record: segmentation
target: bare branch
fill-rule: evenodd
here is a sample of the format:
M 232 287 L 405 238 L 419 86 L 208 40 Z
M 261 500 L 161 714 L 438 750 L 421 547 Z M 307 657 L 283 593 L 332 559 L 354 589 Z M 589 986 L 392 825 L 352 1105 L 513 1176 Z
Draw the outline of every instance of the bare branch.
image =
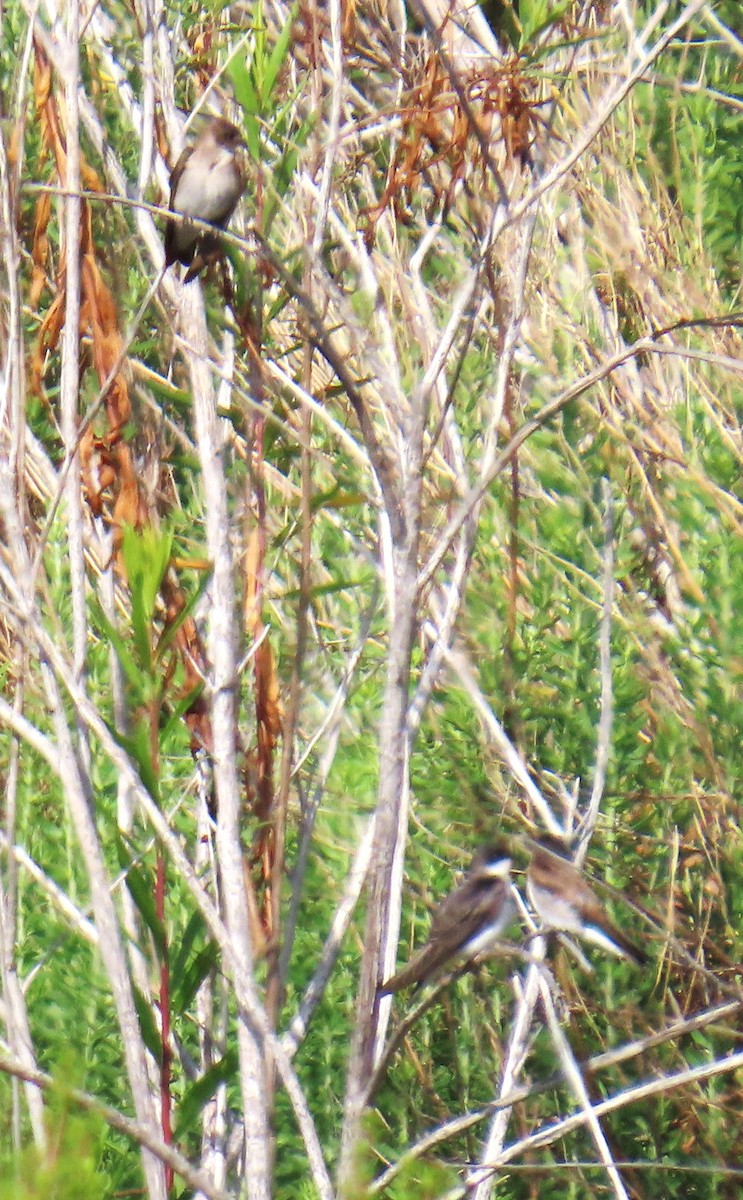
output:
M 594 830 L 604 789 L 609 758 L 613 717 L 613 696 L 611 662 L 611 626 L 614 591 L 614 561 L 613 540 L 614 536 L 613 501 L 609 480 L 603 481 L 604 524 L 603 577 L 602 585 L 603 598 L 599 638 L 599 666 L 601 686 L 600 714 L 593 785 L 588 805 L 582 817 L 579 835 L 580 845 L 576 853 L 576 862 L 580 864 Z
M 205 1171 L 193 1167 L 183 1155 L 154 1134 L 152 1128 L 128 1117 L 111 1107 L 103 1104 L 95 1096 L 76 1088 L 70 1088 L 68 1092 L 70 1099 L 82 1109 L 101 1117 L 110 1127 L 119 1131 L 158 1160 L 162 1164 L 172 1167 L 188 1187 L 198 1189 L 210 1200 L 229 1200 L 227 1193 L 213 1186 L 211 1179 Z M 52 1077 L 43 1072 L 28 1067 L 0 1051 L 0 1071 L 26 1081 L 38 1089 L 49 1090 L 57 1086 Z
M 585 1116 L 590 1132 L 608 1176 L 615 1196 L 622 1200 L 627 1200 L 628 1194 L 612 1158 L 611 1152 L 598 1120 L 571 1049 L 561 1027 L 555 1009 L 552 994 L 546 978 L 540 980 L 540 991 L 549 1029 L 565 1078 L 578 1101 Z

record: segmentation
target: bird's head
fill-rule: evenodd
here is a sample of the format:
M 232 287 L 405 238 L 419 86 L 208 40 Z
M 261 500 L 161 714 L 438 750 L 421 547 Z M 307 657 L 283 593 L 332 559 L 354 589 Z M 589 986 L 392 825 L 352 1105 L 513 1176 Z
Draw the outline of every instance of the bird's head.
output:
M 231 122 L 223 118 L 215 118 L 211 127 L 211 134 L 217 144 L 233 152 L 245 147 L 246 143 L 240 129 Z
M 550 834 L 541 834 L 538 838 L 533 841 L 533 849 L 543 851 L 550 855 L 558 857 L 571 863 L 573 856 L 573 848 L 570 842 Z
M 501 843 L 492 843 L 480 848 L 473 857 L 471 870 L 473 874 L 483 877 L 495 879 L 508 879 L 512 861 L 505 846 Z

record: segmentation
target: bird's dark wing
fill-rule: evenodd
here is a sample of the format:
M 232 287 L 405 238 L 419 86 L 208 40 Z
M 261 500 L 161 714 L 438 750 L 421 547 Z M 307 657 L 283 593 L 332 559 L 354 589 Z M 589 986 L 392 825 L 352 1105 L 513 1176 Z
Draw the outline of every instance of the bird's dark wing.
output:
M 648 960 L 643 951 L 637 946 L 611 921 L 601 900 L 585 879 L 572 864 L 566 864 L 570 871 L 571 885 L 585 923 L 594 926 L 605 934 L 627 958 L 639 965 L 644 965 Z
M 605 909 L 595 896 L 591 893 L 594 903 L 593 907 L 586 905 L 583 911 L 584 921 L 587 926 L 593 926 L 597 929 L 615 945 L 620 953 L 638 965 L 645 965 L 648 961 L 647 955 L 616 926 L 610 919 Z
M 558 884 L 570 895 L 583 925 L 596 927 L 612 941 L 623 954 L 638 965 L 644 965 L 648 960 L 644 952 L 631 941 L 611 922 L 601 901 L 589 884 L 573 864 L 559 855 L 544 851 L 533 856 L 532 865 L 535 883 L 550 890 Z
M 433 915 L 428 939 L 401 971 L 384 983 L 382 993 L 395 992 L 412 984 L 420 985 L 436 973 L 440 968 L 466 948 L 467 944 L 486 928 L 497 923 L 510 913 L 510 889 L 506 881 L 482 878 L 467 878 L 452 893 L 443 900 Z
M 510 889 L 504 881 L 487 878 L 470 878 L 464 880 L 457 889 L 444 899 L 433 915 L 429 936 L 429 942 L 448 947 L 450 954 L 459 950 L 487 925 L 493 923 L 508 900 Z
M 179 229 L 179 223 L 173 220 L 168 220 L 166 224 L 164 245 L 165 249 L 165 262 L 167 267 L 171 266 L 174 262 L 179 261 L 184 265 L 188 265 L 192 262 L 195 239 L 186 246 L 179 245 L 178 233 Z M 179 157 L 170 178 L 170 192 L 169 207 L 171 211 L 175 211 L 175 200 L 178 184 L 185 168 L 187 162 L 193 151 L 193 147 L 185 147 Z
M 405 975 L 404 987 L 409 982 L 420 983 L 429 978 L 466 947 L 467 943 L 489 925 L 495 922 L 509 903 L 509 888 L 504 882 L 487 879 L 466 879 L 455 891 L 445 898 L 433 916 L 428 940 L 399 976 Z
M 187 162 L 193 152 L 193 146 L 186 146 L 181 153 L 171 174 L 170 181 L 170 202 L 169 207 L 173 211 L 178 184 L 181 178 Z
M 601 927 L 603 931 L 619 948 L 627 958 L 639 966 L 647 965 L 649 961 L 647 954 L 632 941 L 627 938 L 622 932 L 605 917 Z

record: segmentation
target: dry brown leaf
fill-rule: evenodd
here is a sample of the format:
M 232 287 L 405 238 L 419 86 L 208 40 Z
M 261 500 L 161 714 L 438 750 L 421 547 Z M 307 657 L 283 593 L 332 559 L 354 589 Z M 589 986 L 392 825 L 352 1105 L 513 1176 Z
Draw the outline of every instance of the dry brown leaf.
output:
M 113 457 L 113 462 L 117 472 L 118 489 L 113 514 L 113 520 L 118 533 L 125 524 L 137 528 L 141 528 L 149 524 L 149 516 L 138 481 L 130 448 L 125 442 L 121 441 L 116 445 Z
M 40 327 L 31 359 L 31 385 L 33 394 L 41 398 L 44 397 L 43 377 L 46 354 L 56 348 L 64 321 L 64 293 L 62 289 L 57 295 L 45 316 Z
M 7 151 L 7 158 L 11 173 L 15 168 L 19 160 L 23 126 L 21 122 L 16 122 L 11 128 Z
M 281 731 L 282 725 L 282 710 L 280 700 L 280 688 L 276 670 L 275 658 L 268 638 L 264 637 L 255 653 L 255 671 L 257 687 L 257 714 L 259 725 L 259 745 L 261 731 L 265 731 L 265 747 L 272 750 Z
M 40 297 L 47 280 L 46 269 L 46 264 L 49 251 L 49 242 L 47 233 L 51 210 L 51 196 L 47 193 L 41 193 L 37 199 L 32 248 L 33 271 L 29 297 L 29 302 L 32 309 L 37 307 Z
M 86 161 L 84 157 L 81 157 L 80 169 L 83 183 L 86 190 L 91 192 L 104 193 L 105 189 L 96 170 Z

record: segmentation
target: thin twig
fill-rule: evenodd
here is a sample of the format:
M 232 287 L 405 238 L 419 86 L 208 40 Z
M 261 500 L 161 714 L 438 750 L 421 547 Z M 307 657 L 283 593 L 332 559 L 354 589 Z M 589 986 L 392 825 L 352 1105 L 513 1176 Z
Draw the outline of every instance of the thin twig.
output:
M 603 479 L 604 526 L 604 539 L 602 589 L 603 595 L 599 636 L 599 668 L 601 684 L 600 717 L 599 722 L 593 784 L 589 801 L 581 820 L 575 857 L 576 865 L 581 865 L 595 827 L 604 790 L 610 751 L 613 716 L 613 697 L 611 655 L 611 626 L 614 589 L 614 539 L 613 502 L 610 481 Z
M 494 1114 L 559 1086 L 562 1078 L 557 1073 L 542 1081 L 514 1089 L 481 1109 L 452 1119 L 427 1134 L 407 1150 L 368 1187 L 371 1196 L 385 1191 L 397 1176 L 408 1168 L 411 1163 Z M 605 1068 L 625 1062 L 669 1041 L 673 1041 L 733 1015 L 743 1006 L 740 1001 L 716 1006 L 675 1022 L 664 1029 L 618 1048 L 579 1062 L 580 1069 L 586 1073 L 596 1073 Z
M 163 1142 L 161 1138 L 154 1134 L 151 1127 L 134 1120 L 110 1106 L 103 1104 L 95 1096 L 75 1087 L 66 1089 L 66 1094 L 72 1103 L 100 1118 L 108 1125 L 132 1140 L 135 1144 L 148 1151 L 164 1165 L 171 1167 L 189 1188 L 199 1189 L 209 1200 L 231 1200 L 231 1196 L 214 1186 L 209 1174 L 193 1165 L 177 1150 Z M 0 1071 L 33 1084 L 35 1088 L 50 1091 L 63 1087 L 59 1081 L 39 1070 L 32 1070 L 0 1050 Z
M 562 1030 L 556 1013 L 550 988 L 543 977 L 540 981 L 540 992 L 553 1044 L 556 1050 L 566 1079 L 580 1105 L 601 1160 L 605 1168 L 617 1200 L 628 1200 L 628 1194 L 617 1169 L 614 1164 L 609 1146 L 602 1130 L 568 1041 Z

